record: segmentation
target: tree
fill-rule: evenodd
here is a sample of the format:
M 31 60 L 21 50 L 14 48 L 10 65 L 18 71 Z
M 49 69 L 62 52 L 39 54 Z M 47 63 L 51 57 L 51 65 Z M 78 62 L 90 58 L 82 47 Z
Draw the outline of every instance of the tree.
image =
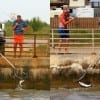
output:
M 37 31 L 42 29 L 44 26 L 45 24 L 46 26 L 46 24 L 42 22 L 39 18 L 40 17 L 36 18 L 33 18 L 33 19 L 29 21 L 29 25 L 32 27 L 33 31 Z

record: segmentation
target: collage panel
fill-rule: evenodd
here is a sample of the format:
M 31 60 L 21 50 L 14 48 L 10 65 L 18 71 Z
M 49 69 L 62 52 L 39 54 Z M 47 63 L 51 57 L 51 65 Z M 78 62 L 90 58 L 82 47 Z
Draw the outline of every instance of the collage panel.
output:
M 98 0 L 51 0 L 50 3 L 50 28 L 51 26 L 50 35 L 50 60 L 51 80 L 51 92 L 50 90 L 51 96 L 51 100 L 99 100 L 100 98 L 99 93 L 100 95 L 100 65 L 99 67 L 100 61 L 100 56 L 99 52 L 100 46 L 100 26 L 99 22 L 100 16 L 99 12 L 100 6 L 99 7 L 100 1 Z
M 100 54 L 99 52 L 100 46 L 100 0 L 41 0 L 35 0 L 37 1 L 32 0 L 28 1 L 22 0 L 4 0 L 0 2 L 1 6 L 0 13 L 1 13 L 0 18 L 0 100 L 100 100 Z
M 1 6 L 0 7 L 0 14 L 1 12 L 0 21 L 0 100 L 50 100 L 50 69 L 49 71 L 50 67 L 49 41 L 50 35 L 49 36 L 50 30 L 49 5 L 50 4 L 48 0 L 42 0 L 44 1 L 36 0 L 37 1 L 31 0 L 2 0 L 4 1 L 0 1 Z

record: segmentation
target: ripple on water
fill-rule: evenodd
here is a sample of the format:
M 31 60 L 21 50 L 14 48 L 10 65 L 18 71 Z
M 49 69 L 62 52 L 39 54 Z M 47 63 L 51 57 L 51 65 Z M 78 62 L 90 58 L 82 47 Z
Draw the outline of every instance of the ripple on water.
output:
M 49 91 L 41 91 L 27 90 L 18 91 L 17 89 L 17 91 L 11 90 L 4 90 L 6 91 L 1 91 L 0 94 L 0 100 L 50 100 L 50 98 L 49 93 L 50 95 Z
M 100 91 L 93 91 L 95 92 L 91 91 L 93 92 L 87 91 L 73 91 L 75 90 L 71 91 L 73 90 L 69 91 L 69 90 L 61 92 L 63 91 L 60 90 L 56 91 L 58 90 L 51 92 L 51 100 L 100 100 L 100 94 L 99 96 L 100 92 Z

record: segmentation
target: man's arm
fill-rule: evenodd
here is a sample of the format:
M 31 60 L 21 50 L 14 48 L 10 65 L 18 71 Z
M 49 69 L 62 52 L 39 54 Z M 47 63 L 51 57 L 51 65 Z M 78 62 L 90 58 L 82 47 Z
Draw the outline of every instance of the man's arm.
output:
M 28 30 L 29 28 L 28 24 L 25 22 L 24 23 L 24 27 L 21 29 L 24 31 Z
M 72 18 L 67 21 L 62 17 L 64 16 L 60 16 L 60 20 L 62 21 L 63 25 L 67 25 L 68 24 L 74 20 L 74 18 Z
M 22 28 L 23 31 L 25 31 L 29 29 L 29 26 Z
M 70 23 L 75 19 L 73 18 L 69 19 L 69 20 L 65 22 L 65 26 L 66 25 Z
M 18 25 L 18 23 L 13 23 L 12 29 L 15 30 Z

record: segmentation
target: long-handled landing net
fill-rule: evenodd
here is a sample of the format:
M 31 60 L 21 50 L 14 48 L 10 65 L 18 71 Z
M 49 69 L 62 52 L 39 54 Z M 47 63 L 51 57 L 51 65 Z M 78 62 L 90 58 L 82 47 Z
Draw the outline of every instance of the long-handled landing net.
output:
M 16 71 L 16 67 L 5 57 L 1 52 L 0 55 L 12 68 Z M 24 81 L 22 78 L 22 77 L 19 76 L 15 73 L 17 72 L 14 72 L 14 76 L 20 80 L 18 86 L 22 88 L 22 85 Z M 23 74 L 25 75 L 24 71 Z

